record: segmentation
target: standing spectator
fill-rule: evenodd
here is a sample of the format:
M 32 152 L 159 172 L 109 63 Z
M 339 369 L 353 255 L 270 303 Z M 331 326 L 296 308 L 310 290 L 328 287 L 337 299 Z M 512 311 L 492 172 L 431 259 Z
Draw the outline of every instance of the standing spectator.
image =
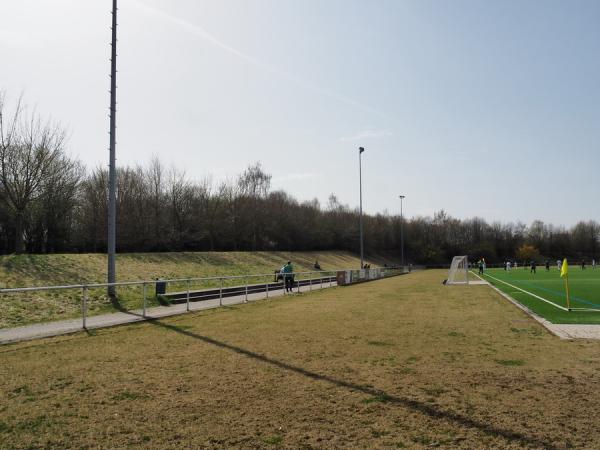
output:
M 284 270 L 285 286 L 286 292 L 292 292 L 293 285 L 294 281 L 294 270 L 291 261 L 288 261 L 286 265 L 284 266 Z
M 478 261 L 478 271 L 479 275 L 483 275 L 484 273 L 484 262 L 483 258 Z

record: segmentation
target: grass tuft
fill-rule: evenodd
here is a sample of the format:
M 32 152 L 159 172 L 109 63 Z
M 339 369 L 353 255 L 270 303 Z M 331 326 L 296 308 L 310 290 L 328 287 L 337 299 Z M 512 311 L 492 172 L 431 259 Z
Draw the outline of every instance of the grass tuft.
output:
M 377 346 L 392 346 L 395 344 L 389 342 L 373 340 L 374 341 L 367 341 L 368 345 Z
M 439 397 L 442 394 L 449 391 L 447 389 L 441 386 L 431 386 L 429 387 L 421 388 L 422 391 L 428 395 L 435 397 Z
M 151 398 L 149 395 L 136 392 L 128 391 L 123 391 L 111 397 L 111 399 L 116 401 L 131 400 L 147 399 Z
M 0 421 L 0 433 L 7 433 L 11 431 L 11 427 L 9 425 L 2 421 Z
M 523 366 L 525 363 L 525 361 L 521 360 L 506 360 L 496 359 L 495 362 L 501 365 L 506 366 Z
M 283 439 L 284 438 L 280 435 L 274 435 L 267 437 L 263 438 L 263 442 L 267 443 L 265 444 L 275 445 L 279 445 L 282 443 Z

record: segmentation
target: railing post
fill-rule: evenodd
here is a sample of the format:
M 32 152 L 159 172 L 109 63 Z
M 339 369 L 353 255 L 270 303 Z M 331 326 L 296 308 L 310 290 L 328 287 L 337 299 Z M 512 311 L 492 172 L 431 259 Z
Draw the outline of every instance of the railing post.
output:
M 146 317 L 147 301 L 147 285 L 145 281 L 143 284 L 143 312 L 142 316 L 145 318 Z
M 297 292 L 300 293 L 300 279 L 298 278 L 297 283 L 298 283 L 297 290 L 298 288 Z
M 87 328 L 86 322 L 87 316 L 87 308 L 88 294 L 88 290 L 87 286 L 83 286 L 82 299 L 82 325 L 83 329 Z
M 310 274 L 309 283 L 309 291 L 312 291 L 312 273 Z
M 220 278 L 220 282 L 219 299 L 219 306 L 222 306 L 222 298 L 223 282 L 223 278 Z
M 266 286 L 266 297 L 268 300 L 269 296 L 269 282 L 267 279 Z
M 320 276 L 320 288 L 323 289 L 323 278 L 321 273 Z
M 190 280 L 187 280 L 187 286 L 186 305 L 186 311 L 190 312 Z
M 332 287 L 332 278 L 333 278 L 330 273 L 329 282 L 329 287 Z
M 245 277 L 245 303 L 249 302 L 248 301 L 248 277 Z

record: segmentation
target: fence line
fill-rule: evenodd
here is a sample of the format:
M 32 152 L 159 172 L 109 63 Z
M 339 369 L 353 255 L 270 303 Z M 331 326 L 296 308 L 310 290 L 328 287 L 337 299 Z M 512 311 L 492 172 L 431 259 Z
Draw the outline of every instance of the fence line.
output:
M 148 285 L 155 285 L 155 299 L 172 297 L 174 303 L 185 303 L 185 312 L 191 311 L 190 304 L 193 299 L 199 301 L 205 300 L 218 299 L 218 306 L 223 306 L 223 297 L 239 297 L 243 298 L 242 302 L 248 302 L 248 295 L 265 293 L 267 300 L 271 291 L 283 289 L 286 296 L 286 278 L 290 278 L 292 291 L 297 287 L 297 292 L 301 292 L 301 285 L 307 286 L 309 291 L 313 291 L 313 285 L 319 284 L 321 289 L 328 280 L 330 288 L 340 280 L 340 284 L 353 284 L 357 282 L 369 281 L 406 273 L 406 268 L 396 267 L 387 267 L 368 269 L 346 269 L 311 271 L 286 273 L 276 272 L 265 274 L 256 274 L 202 277 L 130 281 L 110 283 L 89 283 L 70 285 L 47 286 L 0 289 L 0 294 L 9 294 L 64 290 L 81 290 L 81 328 L 87 329 L 89 318 L 90 289 L 108 288 L 109 286 L 120 287 L 142 286 L 142 317 L 147 319 L 148 305 Z M 194 291 L 191 287 L 192 283 L 212 282 L 217 281 L 219 286 L 208 289 L 198 289 Z M 185 284 L 185 289 L 180 292 L 166 293 L 168 284 Z M 275 281 L 263 280 L 255 284 L 249 284 L 250 279 L 263 277 L 275 278 Z M 244 284 L 224 287 L 224 281 L 242 280 Z M 47 323 L 57 321 L 50 319 Z
M 255 278 L 262 277 L 272 277 L 283 273 L 274 273 L 258 274 L 236 275 L 230 275 L 206 277 L 163 279 L 131 281 L 108 283 L 87 283 L 68 285 L 41 286 L 17 288 L 4 288 L 0 289 L 0 294 L 16 292 L 24 292 L 54 290 L 67 289 L 98 288 L 113 286 L 128 286 L 148 284 L 154 284 L 158 282 L 171 283 L 196 282 L 221 280 L 230 279 L 239 279 L 249 277 Z M 351 271 L 355 272 L 362 269 L 333 269 L 335 270 L 308 271 L 304 272 L 293 272 L 288 274 L 293 276 L 311 274 L 325 274 Z M 395 266 L 391 267 L 364 269 L 364 271 L 387 270 L 401 270 L 401 267 Z

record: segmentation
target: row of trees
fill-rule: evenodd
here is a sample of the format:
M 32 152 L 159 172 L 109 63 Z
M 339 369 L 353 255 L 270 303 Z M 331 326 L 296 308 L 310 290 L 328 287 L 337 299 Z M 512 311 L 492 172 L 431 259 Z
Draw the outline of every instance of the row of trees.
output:
M 117 237 L 118 251 L 246 250 L 317 250 L 338 249 L 357 251 L 359 247 L 358 211 L 343 204 L 332 194 L 324 207 L 316 200 L 299 202 L 284 191 L 271 191 L 271 178 L 257 162 L 234 179 L 214 184 L 211 180 L 193 181 L 174 168 L 167 168 L 156 158 L 145 166 L 125 167 L 118 170 Z M 6 114 L 5 97 L 0 93 L 0 253 L 101 252 L 106 251 L 107 197 L 108 175 L 105 169 L 86 170 L 81 162 L 64 154 L 65 133 L 58 125 L 44 120 L 18 103 L 10 115 Z M 581 222 L 569 229 L 554 226 L 537 221 L 528 226 L 521 224 L 488 223 L 480 218 L 458 220 L 441 211 L 432 217 L 417 217 L 404 221 L 405 254 L 408 260 L 419 263 L 447 262 L 453 255 L 468 254 L 491 261 L 514 257 L 518 248 L 525 244 L 534 246 L 544 257 L 597 256 L 600 234 L 600 226 L 596 221 Z M 366 252 L 399 255 L 401 222 L 398 216 L 379 214 L 364 216 L 364 243 Z

